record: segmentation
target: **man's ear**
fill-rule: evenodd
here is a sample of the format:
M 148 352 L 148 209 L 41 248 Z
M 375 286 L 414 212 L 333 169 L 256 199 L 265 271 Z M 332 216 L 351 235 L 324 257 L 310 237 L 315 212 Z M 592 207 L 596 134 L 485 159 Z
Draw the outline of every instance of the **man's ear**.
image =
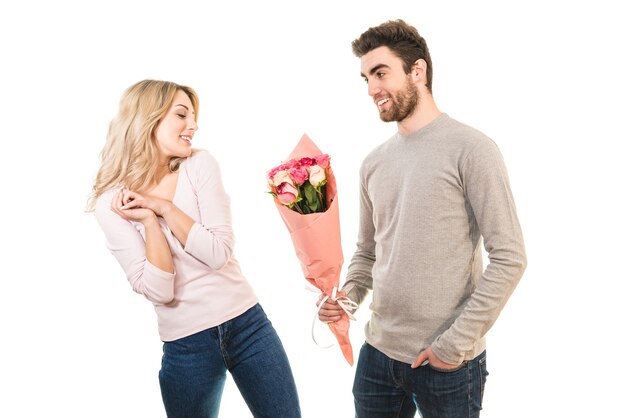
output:
M 416 60 L 411 69 L 411 75 L 414 81 L 418 82 L 425 85 L 427 81 L 427 62 L 423 59 Z

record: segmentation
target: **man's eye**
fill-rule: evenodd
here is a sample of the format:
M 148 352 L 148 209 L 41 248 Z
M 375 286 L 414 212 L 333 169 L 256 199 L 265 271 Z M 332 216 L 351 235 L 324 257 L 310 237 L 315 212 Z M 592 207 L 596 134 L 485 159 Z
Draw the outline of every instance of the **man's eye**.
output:
M 368 79 L 367 78 L 363 78 L 363 80 L 367 85 L 368 83 Z
M 377 78 L 381 78 L 386 74 L 383 72 L 380 72 L 376 73 Z

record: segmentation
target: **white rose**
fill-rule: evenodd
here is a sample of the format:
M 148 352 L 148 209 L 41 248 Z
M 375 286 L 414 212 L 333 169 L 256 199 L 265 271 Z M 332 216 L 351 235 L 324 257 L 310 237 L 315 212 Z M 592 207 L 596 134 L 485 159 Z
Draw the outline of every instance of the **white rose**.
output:
M 287 170 L 284 170 L 277 172 L 274 176 L 272 180 L 273 181 L 273 185 L 276 187 L 285 182 L 290 184 L 293 185 L 293 181 L 289 175 L 288 171 Z
M 308 167 L 309 175 L 309 180 L 312 186 L 317 188 L 320 184 L 323 185 L 326 179 L 326 174 L 324 169 L 317 165 Z

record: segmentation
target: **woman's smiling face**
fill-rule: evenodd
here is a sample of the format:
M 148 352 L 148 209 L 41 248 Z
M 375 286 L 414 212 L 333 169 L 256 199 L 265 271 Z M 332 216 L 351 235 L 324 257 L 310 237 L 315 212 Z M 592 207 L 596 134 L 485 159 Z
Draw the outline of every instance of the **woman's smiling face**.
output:
M 173 100 L 172 105 L 155 130 L 154 134 L 155 140 L 159 153 L 160 160 L 166 161 L 173 157 L 188 157 L 191 153 L 191 142 L 197 128 L 195 117 L 195 111 L 190 99 L 184 91 L 178 90 Z

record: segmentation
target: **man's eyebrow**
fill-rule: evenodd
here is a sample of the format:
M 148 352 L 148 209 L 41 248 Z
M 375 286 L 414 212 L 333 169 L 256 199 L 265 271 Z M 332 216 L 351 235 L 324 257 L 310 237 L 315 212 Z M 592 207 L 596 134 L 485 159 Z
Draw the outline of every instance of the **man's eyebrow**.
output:
M 388 65 L 384 64 L 379 64 L 370 69 L 369 74 L 370 75 L 374 74 L 376 72 L 380 69 L 383 68 L 390 68 Z M 365 74 L 361 73 L 361 76 L 365 78 L 366 78 Z

